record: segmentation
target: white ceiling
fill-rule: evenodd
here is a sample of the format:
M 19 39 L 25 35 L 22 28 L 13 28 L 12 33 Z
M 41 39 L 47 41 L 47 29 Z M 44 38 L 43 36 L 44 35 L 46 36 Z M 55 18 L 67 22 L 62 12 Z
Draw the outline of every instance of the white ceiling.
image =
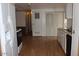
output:
M 61 3 L 30 3 L 32 4 L 24 3 L 17 3 L 15 4 L 16 6 L 17 11 L 18 10 L 22 10 L 30 8 L 36 9 L 37 7 L 37 9 L 40 8 L 64 8 L 65 4 Z

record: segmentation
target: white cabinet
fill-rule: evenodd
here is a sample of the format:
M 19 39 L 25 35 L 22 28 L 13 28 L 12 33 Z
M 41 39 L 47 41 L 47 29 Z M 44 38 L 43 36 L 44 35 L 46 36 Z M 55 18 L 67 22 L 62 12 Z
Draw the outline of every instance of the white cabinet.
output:
M 58 41 L 61 45 L 61 37 L 62 39 L 61 35 L 61 31 L 59 29 L 57 33 L 58 39 Z
M 66 34 L 63 30 L 61 36 L 62 37 L 61 40 L 61 45 L 63 49 L 65 52 L 66 54 Z
M 60 29 L 58 29 L 58 41 L 63 49 L 66 54 L 66 32 L 65 34 L 64 30 Z
M 72 3 L 67 3 L 65 7 L 65 17 L 68 19 L 72 19 Z

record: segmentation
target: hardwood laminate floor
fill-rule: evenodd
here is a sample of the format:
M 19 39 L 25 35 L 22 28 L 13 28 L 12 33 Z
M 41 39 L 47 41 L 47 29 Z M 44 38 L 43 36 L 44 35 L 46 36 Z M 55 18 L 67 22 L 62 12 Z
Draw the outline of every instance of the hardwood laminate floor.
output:
M 22 44 L 23 42 L 23 46 L 19 54 L 19 56 L 64 56 L 65 55 L 63 51 L 59 45 L 57 40 L 53 37 L 35 37 L 29 36 L 25 36 L 25 38 L 24 36 L 22 40 L 23 40 Z
M 1 55 L 1 47 L 0 49 L 0 57 Z

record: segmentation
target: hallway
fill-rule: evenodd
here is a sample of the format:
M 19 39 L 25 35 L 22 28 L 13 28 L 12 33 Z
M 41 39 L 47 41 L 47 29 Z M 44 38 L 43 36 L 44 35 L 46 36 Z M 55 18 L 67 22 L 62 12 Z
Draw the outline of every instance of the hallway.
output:
M 27 37 L 23 37 L 22 41 L 23 39 L 23 46 L 20 53 L 19 52 L 19 56 L 64 56 L 65 55 L 63 51 L 59 45 L 57 41 L 58 40 L 54 40 L 57 38 L 51 37 L 38 37 L 26 36 Z

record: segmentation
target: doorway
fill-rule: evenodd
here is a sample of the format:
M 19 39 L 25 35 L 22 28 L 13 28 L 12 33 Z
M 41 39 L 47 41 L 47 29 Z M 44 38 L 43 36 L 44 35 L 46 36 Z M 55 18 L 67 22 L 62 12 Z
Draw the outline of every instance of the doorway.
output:
M 22 29 L 22 35 L 24 36 L 28 36 L 28 35 L 32 36 L 32 31 L 31 18 L 31 10 L 30 9 L 28 10 L 17 10 L 16 8 L 16 25 L 17 29 Z
M 28 11 L 27 9 L 26 16 L 26 34 L 32 36 L 32 22 L 31 24 L 32 21 L 31 16 L 32 18 L 32 13 L 30 9 Z
M 26 40 L 26 37 L 31 37 L 32 35 L 32 29 L 31 20 L 31 16 L 32 14 L 31 9 L 25 9 L 22 7 L 16 5 L 15 8 L 16 6 L 16 21 L 17 35 L 17 42 L 18 48 L 18 52 L 19 54 L 23 46 L 23 41 Z M 20 8 L 20 9 L 19 10 L 19 8 Z

